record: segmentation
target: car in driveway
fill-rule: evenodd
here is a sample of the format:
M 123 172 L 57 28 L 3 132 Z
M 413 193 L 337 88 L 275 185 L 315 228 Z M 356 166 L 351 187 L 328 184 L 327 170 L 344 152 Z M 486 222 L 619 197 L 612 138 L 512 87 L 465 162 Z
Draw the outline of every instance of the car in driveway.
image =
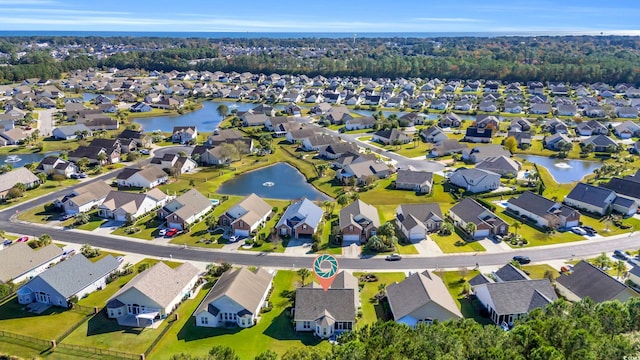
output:
M 3 241 L 3 245 L 6 246 L 8 246 L 12 244 L 13 243 L 12 240 L 6 239 Z
M 615 250 L 613 254 L 615 255 L 613 256 L 619 258 L 623 260 L 627 260 L 629 258 L 627 254 L 621 250 Z
M 29 241 L 29 237 L 28 236 L 24 236 L 19 238 L 18 237 L 17 242 L 27 242 Z
M 158 233 L 158 236 L 165 236 L 168 230 L 166 229 L 160 229 Z
M 582 229 L 583 229 L 588 232 L 595 233 L 597 233 L 597 230 L 596 230 L 591 226 L 586 225 L 582 225 Z
M 179 231 L 175 228 L 171 228 L 167 230 L 165 234 L 166 237 L 171 237 L 175 236 L 178 232 Z
M 522 256 L 518 255 L 513 257 L 514 258 L 512 259 L 520 264 L 527 264 L 531 262 L 531 260 L 530 258 L 526 256 Z
M 398 261 L 402 259 L 402 256 L 396 253 L 389 255 L 385 258 L 388 261 Z
M 572 227 L 571 230 L 574 233 L 578 235 L 587 235 L 587 231 L 580 227 Z
M 141 149 L 140 148 L 139 153 L 143 155 L 148 155 L 150 154 L 150 150 L 146 149 Z

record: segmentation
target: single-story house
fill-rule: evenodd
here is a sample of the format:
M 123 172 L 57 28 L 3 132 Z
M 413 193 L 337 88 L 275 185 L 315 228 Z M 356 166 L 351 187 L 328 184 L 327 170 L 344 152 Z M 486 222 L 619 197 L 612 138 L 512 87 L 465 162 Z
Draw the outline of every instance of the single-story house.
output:
M 444 132 L 440 127 L 436 126 L 432 126 L 428 128 L 421 131 L 420 135 L 423 140 L 428 143 L 438 143 L 448 139 L 447 135 Z
M 41 161 L 36 168 L 35 172 L 37 173 L 42 172 L 48 175 L 52 175 L 56 174 L 65 176 L 67 178 L 74 174 L 79 172 L 79 168 L 73 163 L 69 161 L 60 158 L 56 156 L 48 156 L 41 160 Z
M 316 232 L 321 222 L 324 213 L 323 209 L 308 199 L 305 198 L 290 205 L 280 219 L 276 225 L 276 233 L 282 236 L 290 236 L 297 239 L 301 236 L 310 237 Z
M 438 203 L 424 203 L 422 204 L 403 204 L 397 207 L 395 211 L 395 216 L 396 224 L 408 240 L 413 241 L 419 241 L 427 238 L 428 233 L 439 230 L 444 220 L 440 207 Z
M 596 303 L 617 300 L 624 303 L 632 298 L 640 296 L 640 294 L 633 290 L 628 286 L 612 277 L 602 270 L 586 261 L 582 260 L 573 266 L 571 274 L 562 274 L 556 280 L 556 288 L 559 294 L 566 298 L 567 300 L 576 302 L 584 298 L 588 297 Z
M 219 278 L 193 314 L 196 320 L 196 326 L 207 327 L 222 327 L 237 326 L 241 328 L 246 328 L 255 325 L 260 319 L 261 310 L 265 305 L 274 274 L 259 267 L 254 273 L 246 268 L 235 269 L 226 272 Z
M 219 217 L 218 222 L 221 226 L 230 228 L 233 232 L 235 236 L 247 237 L 261 225 L 266 223 L 272 212 L 272 206 L 270 205 L 257 195 L 252 193 L 246 197 Z
M 158 263 L 138 274 L 115 293 L 107 302 L 106 306 L 108 318 L 119 319 L 129 317 L 135 317 L 137 325 L 146 324 L 153 323 L 154 319 L 164 319 L 186 298 L 190 296 L 199 276 L 200 270 L 190 263 L 185 263 L 173 269 L 163 262 Z
M 554 150 L 561 150 L 563 145 L 564 146 L 568 145 L 573 147 L 571 140 L 563 133 L 556 133 L 549 136 L 545 136 L 543 140 L 544 145 L 547 149 Z
M 380 179 L 385 178 L 391 175 L 393 171 L 387 164 L 374 160 L 366 160 L 358 162 L 353 162 L 347 165 L 343 166 L 340 170 L 336 172 L 336 178 L 343 182 L 347 182 L 352 178 L 354 178 L 357 184 L 366 184 L 371 179 Z
M 24 242 L 17 242 L 1 251 L 0 252 L 0 283 L 6 283 L 11 282 L 17 284 L 34 277 L 46 270 L 51 264 L 59 261 L 63 255 L 63 249 L 54 244 L 51 244 L 39 249 L 33 249 Z
M 433 184 L 433 172 L 417 171 L 410 168 L 408 169 L 400 169 L 397 171 L 397 175 L 395 183 L 395 189 L 410 190 L 420 193 L 430 194 Z
M 495 157 L 488 157 L 477 163 L 475 168 L 477 169 L 490 171 L 498 174 L 504 177 L 516 177 L 521 167 L 521 164 L 507 156 L 502 155 Z
M 477 169 L 458 168 L 453 172 L 449 178 L 449 182 L 452 184 L 462 188 L 471 193 L 479 193 L 497 189 L 500 185 L 500 174 L 495 173 L 487 170 Z
M 564 199 L 564 203 L 572 207 L 601 215 L 604 215 L 615 199 L 616 197 L 616 193 L 609 189 L 580 182 L 581 183 L 576 184 L 572 190 Z
M 385 145 L 406 144 L 411 142 L 412 138 L 399 129 L 393 128 L 392 129 L 380 130 L 375 132 L 372 137 L 372 141 L 375 141 Z
M 57 207 L 62 208 L 66 214 L 76 214 L 82 212 L 86 212 L 101 204 L 112 189 L 110 186 L 103 182 L 98 181 L 96 182 L 92 182 L 74 189 L 69 193 L 63 197 L 54 201 L 54 203 Z
M 450 155 L 456 153 L 461 153 L 465 150 L 468 149 L 468 145 L 465 143 L 461 143 L 457 140 L 453 139 L 447 139 L 435 144 L 435 146 L 431 149 L 430 154 L 432 156 L 438 157 Z
M 359 149 L 354 143 L 342 142 L 331 144 L 321 149 L 319 155 L 323 158 L 332 160 L 340 157 L 346 153 L 358 153 Z
M 196 126 L 174 126 L 171 137 L 173 142 L 181 143 L 181 144 L 193 142 L 197 142 L 198 131 Z
M 168 181 L 168 174 L 156 166 L 147 166 L 140 168 L 132 167 L 128 167 L 121 170 L 116 177 L 116 180 L 119 187 L 136 187 L 146 189 L 150 189 L 165 183 Z
M 580 212 L 563 204 L 548 199 L 532 192 L 527 191 L 516 197 L 510 198 L 507 202 L 507 210 L 516 216 L 525 217 L 535 222 L 537 226 L 545 228 L 569 228 L 580 225 Z
M 17 292 L 19 304 L 43 303 L 65 308 L 69 307 L 69 299 L 74 296 L 79 299 L 92 292 L 102 289 L 106 286 L 106 280 L 109 275 L 117 270 L 120 264 L 113 256 L 109 255 L 95 262 L 91 262 L 81 254 L 77 254 L 41 273 L 19 288 Z
M 111 191 L 102 203 L 98 207 L 99 211 L 98 213 L 101 217 L 114 219 L 117 221 L 127 221 L 127 213 L 132 219 L 136 219 L 145 214 L 157 208 L 165 205 L 172 197 L 157 189 L 152 189 L 145 193 L 136 193 L 121 191 Z
M 4 198 L 8 195 L 9 191 L 13 187 L 18 184 L 23 184 L 27 190 L 35 187 L 40 184 L 40 179 L 34 174 L 26 168 L 20 167 L 0 175 L 0 199 Z
M 594 151 L 599 152 L 606 152 L 610 149 L 616 149 L 618 144 L 616 141 L 605 135 L 594 135 L 586 139 L 582 140 L 582 146 L 584 147 L 590 144 L 593 145 Z
M 163 207 L 157 211 L 158 217 L 166 220 L 167 226 L 171 228 L 175 228 L 181 230 L 195 222 L 204 216 L 212 207 L 211 200 L 203 195 L 195 189 L 192 189 L 172 200 Z
M 56 127 L 52 132 L 52 136 L 57 139 L 66 140 L 89 137 L 93 136 L 92 132 L 86 125 L 82 124 L 75 124 L 77 125 L 72 125 Z
M 509 231 L 509 225 L 495 214 L 471 198 L 465 198 L 449 210 L 449 216 L 452 220 L 454 224 L 464 231 L 468 233 L 474 238 L 480 238 L 487 237 L 491 235 L 506 235 Z M 473 226 L 468 225 L 473 223 Z
M 400 283 L 396 282 L 387 286 L 386 291 L 390 309 L 396 322 L 413 327 L 419 324 L 430 324 L 435 320 L 442 322 L 450 320 L 457 320 L 463 317 L 454 300 L 448 291 L 442 279 L 426 269 L 424 272 L 417 272 L 410 275 Z

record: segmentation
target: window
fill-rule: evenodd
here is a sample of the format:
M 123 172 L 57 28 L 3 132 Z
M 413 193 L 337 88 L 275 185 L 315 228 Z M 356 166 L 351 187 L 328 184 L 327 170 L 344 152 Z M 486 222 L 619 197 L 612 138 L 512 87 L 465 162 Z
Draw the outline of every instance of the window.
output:
M 302 229 L 305 230 L 307 229 L 307 225 L 305 224 L 303 224 Z
M 350 225 L 349 227 L 349 231 L 353 231 L 353 225 Z
M 207 325 L 208 323 L 208 318 L 206 317 L 201 317 L 201 324 Z

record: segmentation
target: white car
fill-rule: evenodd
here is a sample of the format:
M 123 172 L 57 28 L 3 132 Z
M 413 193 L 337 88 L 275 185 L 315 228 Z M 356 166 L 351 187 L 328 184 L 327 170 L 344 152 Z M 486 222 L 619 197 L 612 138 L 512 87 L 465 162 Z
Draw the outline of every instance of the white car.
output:
M 571 231 L 575 233 L 575 234 L 582 235 L 587 235 L 587 232 L 583 229 L 580 227 L 575 227 L 571 228 Z
M 158 236 L 165 236 L 167 231 L 167 229 L 160 229 L 158 233 Z

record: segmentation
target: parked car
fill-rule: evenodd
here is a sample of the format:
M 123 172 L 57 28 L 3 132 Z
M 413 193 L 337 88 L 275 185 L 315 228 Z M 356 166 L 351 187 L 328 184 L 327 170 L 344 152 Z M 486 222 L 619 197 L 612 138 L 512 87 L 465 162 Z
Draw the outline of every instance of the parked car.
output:
M 71 174 L 70 177 L 72 179 L 80 179 L 80 178 L 79 174 L 73 173 L 75 174 Z
M 87 178 L 88 176 L 87 174 L 83 173 L 79 173 L 78 176 L 82 179 Z
M 29 237 L 28 236 L 24 236 L 19 238 L 18 237 L 17 242 L 27 242 L 29 241 Z
M 621 250 L 615 250 L 614 252 L 614 256 L 623 260 L 627 260 L 629 258 L 627 254 Z
M 504 238 L 500 235 L 495 235 L 494 237 L 497 242 L 501 242 L 503 239 Z
M 116 259 L 119 263 L 122 263 L 124 261 L 124 257 L 122 256 L 117 256 Z
M 597 229 L 596 231 L 592 226 L 584 225 L 581 227 L 585 230 L 589 232 L 596 233 L 597 233 Z
M 395 254 L 388 255 L 386 258 L 387 261 L 398 261 L 402 259 L 401 255 L 394 253 Z
M 165 234 L 166 237 L 171 237 L 175 236 L 178 232 L 179 231 L 175 228 L 171 228 L 167 230 Z
M 229 239 L 229 242 L 233 243 L 237 241 L 238 241 L 239 238 L 238 237 L 234 235 L 235 236 L 231 236 Z
M 167 229 L 160 229 L 158 233 L 159 236 L 165 236 L 167 232 Z
M 512 257 L 514 258 L 512 259 L 520 264 L 527 264 L 531 262 L 530 258 L 526 256 L 518 256 L 520 255 Z
M 575 227 L 571 228 L 571 231 L 576 234 L 581 235 L 587 235 L 587 231 L 580 227 Z
M 69 250 L 67 250 L 63 251 L 63 256 L 67 257 L 70 256 L 74 255 L 76 251 L 73 249 Z
M 75 216 L 72 214 L 63 214 L 59 219 L 60 221 L 64 221 L 69 219 Z
M 150 150 L 146 149 L 141 149 L 140 148 L 139 153 L 143 155 L 148 155 L 150 154 Z
M 6 239 L 3 241 L 3 245 L 6 246 L 8 246 L 12 244 L 13 243 L 12 240 Z
M 574 270 L 572 270 L 573 266 L 569 264 L 565 264 L 567 265 L 563 265 L 560 270 L 563 273 L 570 273 Z

